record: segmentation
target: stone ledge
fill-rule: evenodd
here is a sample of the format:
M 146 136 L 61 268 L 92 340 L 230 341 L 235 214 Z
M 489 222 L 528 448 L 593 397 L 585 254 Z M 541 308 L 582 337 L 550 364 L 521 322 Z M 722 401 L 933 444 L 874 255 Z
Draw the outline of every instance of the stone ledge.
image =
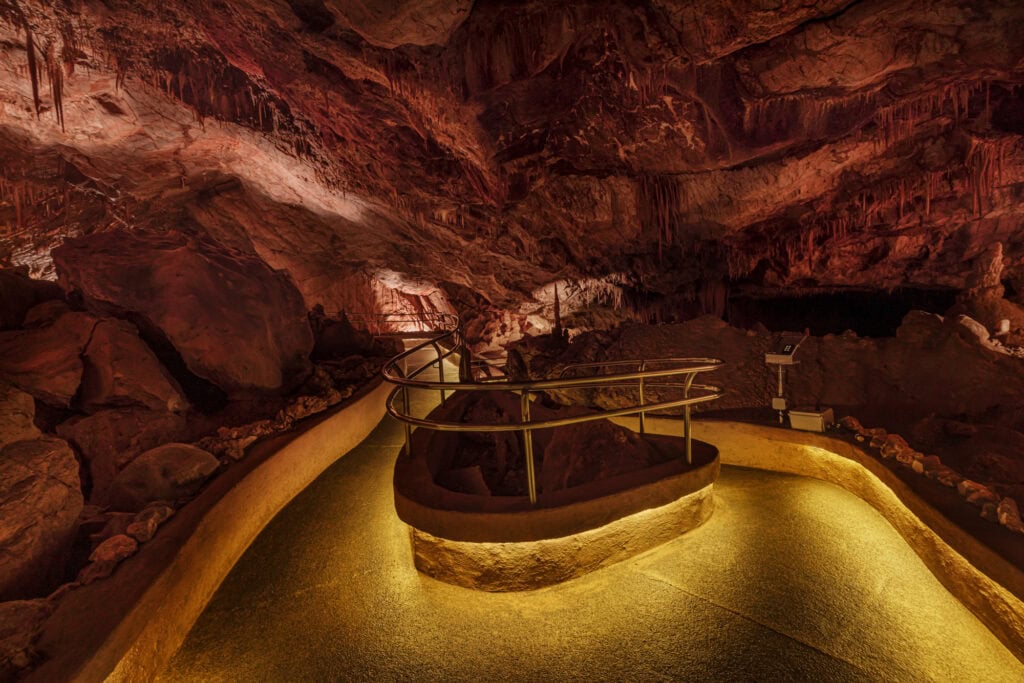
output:
M 68 594 L 46 625 L 37 647 L 51 657 L 29 675 L 28 681 L 110 681 L 152 680 L 165 667 L 219 586 L 254 539 L 276 514 L 330 465 L 364 440 L 380 422 L 390 385 L 379 382 L 365 388 L 331 414 L 313 418 L 297 433 L 284 434 L 257 445 L 246 459 L 215 480 L 161 529 L 160 533 L 137 554 L 118 568 L 112 580 L 96 582 Z

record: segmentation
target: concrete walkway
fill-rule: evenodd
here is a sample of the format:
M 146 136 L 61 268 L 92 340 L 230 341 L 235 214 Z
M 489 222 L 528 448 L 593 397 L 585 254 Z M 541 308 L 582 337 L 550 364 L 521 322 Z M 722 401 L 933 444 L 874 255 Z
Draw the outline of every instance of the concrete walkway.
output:
M 716 512 L 705 526 L 636 558 L 561 585 L 528 593 L 490 594 L 450 586 L 419 575 L 412 564 L 407 530 L 394 514 L 391 484 L 392 466 L 403 437 L 401 427 L 388 417 L 362 445 L 345 456 L 288 506 L 260 535 L 223 585 L 160 680 L 171 681 L 423 680 L 767 680 L 1022 681 L 1024 667 L 935 579 L 882 516 L 858 498 L 834 486 L 811 479 L 726 467 L 716 488 Z

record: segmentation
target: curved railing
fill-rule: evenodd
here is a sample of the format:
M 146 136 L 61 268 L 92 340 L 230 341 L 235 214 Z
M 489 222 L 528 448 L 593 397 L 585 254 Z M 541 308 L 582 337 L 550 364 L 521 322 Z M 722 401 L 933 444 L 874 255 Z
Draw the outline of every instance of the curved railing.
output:
M 628 415 L 639 415 L 640 432 L 644 433 L 646 413 L 682 407 L 684 411 L 684 430 L 687 463 L 692 465 L 691 406 L 720 398 L 722 391 L 718 386 L 694 383 L 696 375 L 718 369 L 724 362 L 713 358 L 663 358 L 576 364 L 566 367 L 559 378 L 522 381 L 513 381 L 507 378 L 474 381 L 471 358 L 463 343 L 461 326 L 456 316 L 446 315 L 416 316 L 412 314 L 349 315 L 353 322 L 373 321 L 371 332 L 379 335 L 424 340 L 390 359 L 381 370 L 384 379 L 395 386 L 386 402 L 387 412 L 405 424 L 405 453 L 411 456 L 411 433 L 414 426 L 438 431 L 461 432 L 522 432 L 530 501 L 535 504 L 537 498 L 532 435 L 533 431 Z M 520 394 L 521 420 L 513 423 L 470 423 L 452 422 L 411 415 L 410 390 L 439 391 L 443 406 L 450 391 L 501 391 Z M 530 414 L 531 395 L 537 392 L 621 388 L 637 389 L 639 401 L 636 405 L 555 419 L 533 420 Z M 652 387 L 683 389 L 682 398 L 646 403 L 646 391 Z M 459 381 L 445 381 L 444 360 L 459 355 Z M 408 362 L 413 355 L 427 348 L 435 350 L 434 359 L 410 370 Z M 600 370 L 636 366 L 636 370 L 569 377 L 564 375 L 585 370 Z M 420 374 L 436 365 L 439 371 L 438 381 L 416 379 Z M 691 397 L 691 391 L 702 392 Z M 672 377 L 682 381 L 671 382 Z

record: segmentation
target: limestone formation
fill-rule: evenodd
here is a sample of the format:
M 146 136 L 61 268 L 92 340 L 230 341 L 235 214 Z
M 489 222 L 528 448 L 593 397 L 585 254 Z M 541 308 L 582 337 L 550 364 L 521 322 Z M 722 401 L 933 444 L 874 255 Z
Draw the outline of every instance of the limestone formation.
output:
M 68 407 L 78 391 L 84 368 L 82 357 L 97 323 L 96 318 L 84 313 L 74 312 L 59 303 L 59 315 L 42 326 L 19 330 L 0 332 L 0 374 L 24 391 L 49 404 L 59 407 Z
M 1024 522 L 1022 522 L 1018 505 L 1014 499 L 1009 497 L 1004 497 L 999 503 L 997 509 L 997 515 L 999 523 L 1011 530 L 1019 534 L 1024 534 Z
M 53 283 L 30 278 L 27 269 L 16 269 L 0 268 L 0 330 L 18 329 L 22 324 L 28 311 L 42 302 L 60 297 L 63 292 Z
M 46 593 L 61 578 L 83 505 L 77 462 L 67 442 L 51 437 L 43 437 L 39 439 L 13 442 L 0 450 L 0 600 L 31 597 Z
M 81 454 L 90 474 L 90 501 L 102 504 L 107 503 L 107 492 L 116 475 L 142 453 L 165 443 L 190 439 L 191 431 L 187 419 L 182 415 L 139 408 L 123 408 L 106 410 L 87 416 L 73 418 L 60 424 L 56 429 L 59 435 L 73 444 Z
M 141 339 L 132 325 L 120 320 L 102 319 L 96 326 L 84 355 L 85 366 L 80 397 L 82 408 L 91 413 L 104 408 L 140 406 L 157 411 L 181 412 L 188 408 L 188 403 L 175 380 Z
M 540 489 L 545 492 L 559 490 L 611 477 L 647 467 L 656 462 L 656 456 L 650 445 L 634 432 L 606 421 L 599 421 L 579 424 L 556 429 L 543 454 L 540 482 Z
M 170 506 L 160 503 L 156 503 L 148 506 L 134 516 L 131 522 L 126 528 L 126 533 L 140 543 L 145 543 L 152 539 L 161 524 L 174 514 L 174 510 Z
M 164 336 L 181 356 L 190 371 L 231 393 L 274 392 L 291 389 L 310 372 L 309 355 L 314 344 L 302 298 L 286 274 L 269 269 L 261 260 L 205 240 L 200 241 L 181 234 L 152 235 L 109 233 L 64 242 L 54 253 L 64 287 L 81 292 L 88 300 L 138 317 L 142 324 Z
M 45 599 L 0 602 L 0 680 L 7 681 L 17 680 L 20 674 L 37 662 L 40 656 L 33 646 L 42 625 L 52 612 L 52 605 Z
M 28 394 L 11 385 L 0 382 L 0 449 L 16 441 L 35 439 L 41 435 L 34 423 L 35 409 L 33 398 Z
M 355 277 L 383 283 L 396 302 L 457 301 L 464 314 L 495 306 L 488 319 L 538 329 L 518 308 L 537 289 L 561 278 L 609 278 L 653 301 L 722 281 L 793 290 L 854 286 L 884 289 L 905 284 L 967 288 L 995 242 L 1001 242 L 1004 280 L 1020 278 L 1022 246 L 1013 236 L 1022 214 L 1011 189 L 1022 177 L 1018 119 L 1021 47 L 1004 32 L 1022 21 L 1019 3 L 983 0 L 970 12 L 960 0 L 894 0 L 760 3 L 732 0 L 701 4 L 664 0 L 587 3 L 413 1 L 244 3 L 196 8 L 183 0 L 164 2 L 158 15 L 137 0 L 110 7 L 21 0 L 34 45 L 73 43 L 78 65 L 51 91 L 26 75 L 26 32 L 17 20 L 4 25 L 3 43 L 3 91 L 11 94 L 2 158 L 10 160 L 2 188 L 12 236 L 0 255 L 37 275 L 53 275 L 50 249 L 66 237 L 94 232 L 187 229 L 291 272 L 309 307 L 320 302 L 333 314 L 347 303 L 388 301 L 351 293 Z
M 133 555 L 138 549 L 138 541 L 127 535 L 119 534 L 110 537 L 97 546 L 89 556 L 90 563 L 80 571 L 76 581 L 83 586 L 98 580 L 110 576 L 121 562 Z
M 154 501 L 173 501 L 193 495 L 203 483 L 219 466 L 218 460 L 206 451 L 186 444 L 169 443 L 145 452 L 136 458 L 113 479 L 108 495 L 111 506 L 116 510 L 139 511 Z

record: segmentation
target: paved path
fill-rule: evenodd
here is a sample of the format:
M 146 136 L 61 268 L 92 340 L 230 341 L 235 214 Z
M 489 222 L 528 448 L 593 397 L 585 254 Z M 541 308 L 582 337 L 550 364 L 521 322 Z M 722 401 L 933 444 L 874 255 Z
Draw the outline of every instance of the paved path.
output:
M 412 564 L 407 530 L 393 512 L 392 467 L 403 433 L 389 417 L 355 450 L 345 456 L 297 498 L 267 527 L 228 577 L 161 679 L 166 681 L 425 680 L 695 680 L 764 680 L 1023 681 L 1024 668 L 929 572 L 880 514 L 856 497 L 832 485 L 806 478 L 725 467 L 716 488 L 716 512 L 704 526 L 638 557 L 561 585 L 527 593 L 491 594 L 450 586 L 418 574 Z

